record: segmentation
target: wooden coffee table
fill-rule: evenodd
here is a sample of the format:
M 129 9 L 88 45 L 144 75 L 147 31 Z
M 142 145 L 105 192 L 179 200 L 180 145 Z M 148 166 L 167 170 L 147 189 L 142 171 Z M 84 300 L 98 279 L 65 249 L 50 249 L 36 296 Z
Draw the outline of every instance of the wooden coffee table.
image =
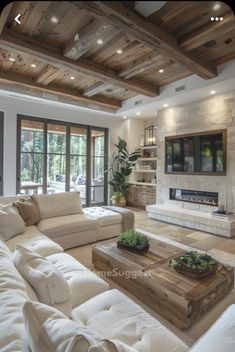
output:
M 138 298 L 176 326 L 182 330 L 191 327 L 198 319 L 234 288 L 234 268 L 220 264 L 217 272 L 211 276 L 200 280 L 188 278 L 178 273 L 173 269 L 169 267 L 169 261 L 172 257 L 177 256 L 185 252 L 181 249 L 169 244 L 151 238 L 149 251 L 142 255 L 133 253 L 117 247 L 116 241 L 107 241 L 100 244 L 93 245 L 92 252 L 92 261 L 95 267 L 100 270 L 106 272 L 109 277 Z

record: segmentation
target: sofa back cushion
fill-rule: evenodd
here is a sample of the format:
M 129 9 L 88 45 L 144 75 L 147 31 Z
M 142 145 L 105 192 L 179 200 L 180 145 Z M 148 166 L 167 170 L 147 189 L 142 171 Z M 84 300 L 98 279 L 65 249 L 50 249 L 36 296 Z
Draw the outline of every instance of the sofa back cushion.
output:
M 35 225 L 41 220 L 40 213 L 37 203 L 31 198 L 27 199 L 21 198 L 20 199 L 14 202 L 13 204 L 14 208 L 15 206 L 19 212 L 20 215 L 24 221 L 26 225 L 26 226 L 30 226 Z
M 2 235 L 3 239 L 6 241 L 15 236 L 25 231 L 25 225 L 23 220 L 19 214 L 18 210 L 14 207 L 11 205 L 0 205 L 0 235 Z
M 63 193 L 59 193 L 50 195 L 33 195 L 32 197 L 36 202 L 39 208 L 40 212 L 41 218 L 44 219 L 55 217 L 58 217 L 66 215 L 78 214 L 82 214 L 83 212 L 81 204 L 79 192 L 67 192 Z
M 5 244 L 0 240 L 0 305 L 1 309 L 0 320 L 0 351 L 21 351 L 21 338 L 25 333 L 22 310 L 25 301 L 29 300 L 25 283 L 23 279 L 15 267 L 13 261 L 13 255 Z
M 66 280 L 61 273 L 50 261 L 36 253 L 21 245 L 17 245 L 17 248 L 14 254 L 14 262 L 16 267 L 24 278 L 33 288 L 37 295 L 40 302 L 47 304 L 56 308 L 63 312 L 66 315 L 70 317 L 72 309 L 72 295 L 68 284 Z

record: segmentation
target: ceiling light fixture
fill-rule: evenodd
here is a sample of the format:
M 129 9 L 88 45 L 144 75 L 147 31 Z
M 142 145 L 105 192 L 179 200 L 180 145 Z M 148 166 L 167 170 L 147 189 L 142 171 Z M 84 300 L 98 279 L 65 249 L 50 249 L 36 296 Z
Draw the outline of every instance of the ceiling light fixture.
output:
M 217 93 L 216 92 L 215 90 L 211 90 L 213 91 L 209 91 L 211 92 L 209 93 L 213 95 Z
M 136 112 L 136 115 L 139 116 L 142 114 L 140 112 Z
M 16 60 L 12 57 L 10 57 L 9 60 L 11 62 L 15 62 Z
M 163 107 L 166 108 L 168 107 L 168 104 L 163 104 Z
M 124 114 L 123 119 L 125 120 L 127 118 Z
M 164 73 L 164 69 L 159 69 L 158 72 L 160 73 Z
M 36 68 L 36 64 L 33 63 L 29 66 L 31 66 L 31 68 Z
M 57 24 L 59 21 L 59 20 L 56 16 L 52 16 L 51 19 L 50 19 L 53 24 Z
M 98 39 L 97 42 L 97 44 L 102 45 L 103 44 L 103 40 L 102 39 Z
M 123 53 L 122 49 L 119 49 L 115 52 L 118 54 L 122 54 Z
M 75 77 L 73 76 L 70 77 L 71 80 L 75 80 Z
M 221 4 L 217 2 L 217 4 L 216 2 L 213 6 L 213 10 L 215 11 L 217 11 L 221 8 Z

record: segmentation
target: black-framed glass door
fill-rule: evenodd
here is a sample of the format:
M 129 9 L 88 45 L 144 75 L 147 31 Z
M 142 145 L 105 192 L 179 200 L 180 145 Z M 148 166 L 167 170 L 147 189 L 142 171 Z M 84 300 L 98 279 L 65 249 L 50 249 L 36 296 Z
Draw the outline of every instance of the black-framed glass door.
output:
M 108 129 L 64 122 L 18 115 L 17 142 L 17 194 L 37 194 L 46 193 L 50 194 L 68 191 L 79 191 L 82 203 L 85 206 L 107 204 L 108 182 L 107 175 L 104 171 L 107 167 L 108 143 Z
M 3 195 L 3 157 L 4 139 L 4 113 L 2 112 L 0 112 L 0 195 Z

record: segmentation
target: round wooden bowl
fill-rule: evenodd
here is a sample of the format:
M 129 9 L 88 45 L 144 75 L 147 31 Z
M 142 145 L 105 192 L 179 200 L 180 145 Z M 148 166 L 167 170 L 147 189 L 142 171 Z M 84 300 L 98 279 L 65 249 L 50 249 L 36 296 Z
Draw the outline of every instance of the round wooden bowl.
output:
M 179 273 L 188 277 L 196 279 L 199 279 L 207 277 L 213 274 L 217 271 L 218 267 L 218 263 L 217 263 L 210 268 L 211 269 L 197 270 L 193 269 L 188 267 L 184 262 L 181 262 L 180 266 L 174 267 L 175 270 Z

